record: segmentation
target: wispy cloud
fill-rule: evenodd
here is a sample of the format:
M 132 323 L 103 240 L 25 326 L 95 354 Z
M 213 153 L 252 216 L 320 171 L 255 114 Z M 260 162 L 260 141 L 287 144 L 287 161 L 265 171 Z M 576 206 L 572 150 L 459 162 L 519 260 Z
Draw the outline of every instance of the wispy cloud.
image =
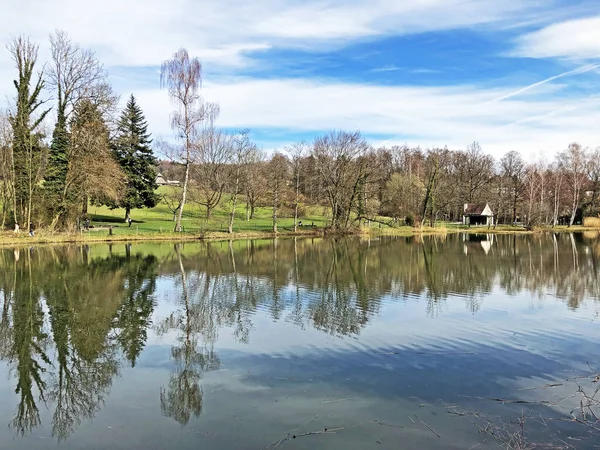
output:
M 461 149 L 474 140 L 479 140 L 486 151 L 498 155 L 510 150 L 557 152 L 575 140 L 585 145 L 595 145 L 600 142 L 600 99 L 575 96 L 566 100 L 552 98 L 544 87 L 540 87 L 537 96 L 526 101 L 511 97 L 503 101 L 484 105 L 490 100 L 500 97 L 504 89 L 486 88 L 470 85 L 443 87 L 379 86 L 289 79 L 279 80 L 258 80 L 238 78 L 206 85 L 205 93 L 207 100 L 219 100 L 222 113 L 220 122 L 223 126 L 235 128 L 248 127 L 255 129 L 271 128 L 316 134 L 334 128 L 357 129 L 378 139 L 424 146 L 448 146 Z M 139 93 L 140 102 L 147 112 L 154 130 L 169 136 L 168 122 L 165 112 L 170 109 L 165 92 L 153 90 Z M 551 111 L 555 111 L 555 115 L 546 115 Z
M 566 21 L 527 33 L 513 43 L 513 36 L 528 27 L 544 25 L 557 1 L 504 2 L 490 0 L 265 0 L 249 2 L 242 0 L 143 0 L 88 2 L 69 0 L 31 0 L 13 3 L 4 9 L 0 40 L 6 42 L 10 35 L 25 33 L 41 44 L 40 62 L 48 61 L 48 34 L 56 28 L 64 29 L 81 45 L 94 49 L 109 70 L 118 70 L 118 86 L 123 93 L 136 92 L 155 134 L 170 135 L 168 113 L 171 109 L 166 93 L 153 88 L 150 72 L 182 45 L 201 58 L 205 68 L 221 77 L 207 80 L 204 92 L 208 100 L 222 104 L 222 126 L 282 130 L 281 135 L 297 133 L 315 134 L 331 128 L 359 129 L 377 140 L 412 144 L 463 147 L 473 140 L 479 140 L 487 151 L 498 153 L 511 149 L 559 150 L 575 139 L 591 146 L 600 141 L 600 100 L 582 92 L 559 98 L 554 81 L 572 76 L 591 77 L 600 66 L 593 63 L 546 78 L 524 87 L 517 82 L 500 82 L 506 74 L 483 75 L 486 79 L 460 83 L 445 75 L 434 87 L 414 86 L 419 74 L 434 74 L 442 65 L 414 58 L 414 65 L 385 57 L 395 49 L 373 47 L 371 55 L 378 54 L 377 64 L 357 55 L 350 65 L 364 77 L 365 70 L 376 65 L 365 84 L 336 81 L 347 68 L 341 65 L 323 74 L 306 70 L 304 79 L 282 78 L 278 65 L 283 59 L 256 58 L 296 49 L 308 53 L 307 67 L 319 67 L 315 54 L 327 59 L 333 52 L 353 44 L 378 42 L 392 36 L 414 36 L 434 32 L 441 46 L 448 44 L 437 35 L 453 30 L 486 31 L 491 38 L 502 35 L 506 45 L 517 45 L 511 56 L 589 59 L 600 56 L 600 17 Z M 7 52 L 0 51 L 0 101 L 12 93 L 13 65 Z M 377 73 L 390 72 L 396 86 L 373 85 Z M 239 76 L 264 63 L 256 78 Z M 437 77 L 427 77 L 430 85 Z M 498 55 L 498 62 L 508 55 Z M 319 75 L 329 81 L 318 81 Z
M 582 74 L 592 71 L 600 67 L 600 64 L 589 64 L 577 68 L 573 70 L 568 71 L 555 75 L 508 93 L 502 95 L 486 103 L 487 104 L 502 101 L 518 95 L 522 94 L 535 88 L 546 84 L 556 80 L 562 78 L 575 75 Z
M 3 24 L 0 38 L 5 39 L 11 34 L 26 33 L 42 43 L 46 43 L 48 34 L 56 27 L 67 30 L 77 42 L 96 49 L 107 65 L 158 65 L 180 46 L 185 45 L 194 54 L 213 64 L 238 66 L 250 62 L 246 56 L 253 51 L 269 48 L 305 48 L 317 51 L 345 44 L 350 41 L 379 36 L 402 35 L 483 25 L 499 24 L 509 21 L 517 15 L 522 16 L 534 15 L 538 8 L 536 3 L 518 2 L 499 2 L 495 0 L 363 0 L 308 0 L 300 2 L 292 0 L 266 0 L 250 2 L 242 0 L 205 0 L 198 2 L 187 0 L 106 0 L 102 2 L 82 2 L 74 0 L 31 1 L 13 2 L 10 8 L 3 8 Z M 30 15 L 31 8 L 35 8 L 36 14 Z
M 528 33 L 518 38 L 516 42 L 516 48 L 510 53 L 515 56 L 542 58 L 592 59 L 600 59 L 600 16 L 595 16 L 556 23 L 536 31 Z
M 396 66 L 385 66 L 383 67 L 371 69 L 371 72 L 391 72 L 401 70 L 401 68 Z

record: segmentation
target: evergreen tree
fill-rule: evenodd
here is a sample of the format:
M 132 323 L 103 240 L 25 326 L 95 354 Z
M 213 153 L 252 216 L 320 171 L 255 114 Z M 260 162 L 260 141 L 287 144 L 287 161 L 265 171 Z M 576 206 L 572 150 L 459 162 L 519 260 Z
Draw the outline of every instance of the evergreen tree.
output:
M 48 159 L 47 168 L 44 181 L 44 191 L 49 217 L 54 218 L 52 226 L 55 226 L 60 218 L 64 218 L 64 213 L 66 209 L 65 198 L 65 185 L 68 169 L 69 135 L 67 128 L 67 122 L 64 108 L 59 104 L 58 116 L 54 131 Z
M 113 151 L 116 158 L 127 178 L 126 191 L 118 203 L 109 205 L 114 208 L 121 207 L 126 209 L 126 217 L 128 217 L 132 208 L 155 207 L 160 198 L 156 192 L 157 187 L 156 180 L 156 166 L 157 162 L 150 145 L 152 141 L 147 130 L 147 123 L 142 111 L 136 102 L 135 98 L 132 94 L 118 122 L 117 136 L 113 144 Z
M 9 119 L 13 132 L 13 154 L 14 186 L 13 207 L 14 221 L 27 227 L 32 218 L 32 210 L 35 204 L 34 197 L 39 179 L 44 150 L 42 140 L 43 134 L 38 130 L 49 110 L 39 112 L 39 108 L 46 102 L 40 98 L 44 85 L 42 74 L 38 75 L 36 81 L 34 73 L 37 56 L 38 47 L 25 38 L 20 37 L 12 40 L 8 47 L 18 71 L 18 79 L 13 81 L 17 92 L 14 113 L 10 115 Z

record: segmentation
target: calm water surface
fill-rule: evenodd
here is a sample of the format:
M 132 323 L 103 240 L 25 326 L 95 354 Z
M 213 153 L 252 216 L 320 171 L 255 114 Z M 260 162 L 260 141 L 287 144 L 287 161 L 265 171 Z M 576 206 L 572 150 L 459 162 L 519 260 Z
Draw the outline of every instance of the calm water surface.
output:
M 569 412 L 578 406 L 577 385 L 593 390 L 592 370 L 600 366 L 600 278 L 600 238 L 597 234 L 530 236 L 451 236 L 440 238 L 244 241 L 213 243 L 105 245 L 0 249 L 0 448 L 5 449 L 398 449 L 532 448 L 528 444 L 550 444 L 564 448 L 597 448 L 600 434 L 587 425 L 569 421 Z

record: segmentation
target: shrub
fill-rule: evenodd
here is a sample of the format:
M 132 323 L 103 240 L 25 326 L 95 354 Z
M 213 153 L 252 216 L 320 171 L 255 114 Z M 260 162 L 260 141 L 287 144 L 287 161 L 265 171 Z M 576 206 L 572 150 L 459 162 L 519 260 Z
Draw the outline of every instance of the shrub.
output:
M 405 218 L 405 225 L 413 227 L 415 224 L 415 220 L 413 216 L 411 215 L 407 215 Z
M 584 227 L 595 228 L 600 228 L 600 218 L 598 217 L 586 217 L 583 219 L 583 223 Z

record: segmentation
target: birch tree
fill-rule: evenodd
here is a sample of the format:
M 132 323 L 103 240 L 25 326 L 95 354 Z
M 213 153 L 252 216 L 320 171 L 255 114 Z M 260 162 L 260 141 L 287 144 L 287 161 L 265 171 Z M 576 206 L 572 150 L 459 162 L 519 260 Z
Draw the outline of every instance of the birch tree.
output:
M 166 88 L 170 98 L 176 108 L 171 117 L 171 127 L 175 131 L 177 138 L 182 141 L 182 148 L 178 158 L 185 167 L 180 206 L 177 212 L 177 218 L 174 231 L 181 231 L 181 223 L 187 195 L 195 140 L 198 133 L 198 127 L 204 118 L 204 111 L 202 107 L 202 99 L 199 92 L 201 85 L 202 67 L 198 58 L 190 58 L 187 50 L 183 48 L 173 54 L 172 58 L 162 63 L 161 70 L 161 87 Z
M 558 155 L 558 159 L 564 173 L 566 184 L 570 192 L 571 200 L 571 212 L 569 222 L 569 227 L 574 224 L 577 213 L 580 206 L 585 185 L 587 181 L 587 158 L 586 151 L 578 143 L 572 143 L 567 149 Z
M 302 163 L 304 159 L 309 153 L 309 144 L 303 141 L 293 144 L 291 147 L 287 148 L 287 152 L 290 156 L 290 160 L 292 175 L 292 180 L 294 192 L 294 232 L 297 232 L 300 201 L 301 197 L 301 192 L 300 190 L 303 177 L 302 168 Z

